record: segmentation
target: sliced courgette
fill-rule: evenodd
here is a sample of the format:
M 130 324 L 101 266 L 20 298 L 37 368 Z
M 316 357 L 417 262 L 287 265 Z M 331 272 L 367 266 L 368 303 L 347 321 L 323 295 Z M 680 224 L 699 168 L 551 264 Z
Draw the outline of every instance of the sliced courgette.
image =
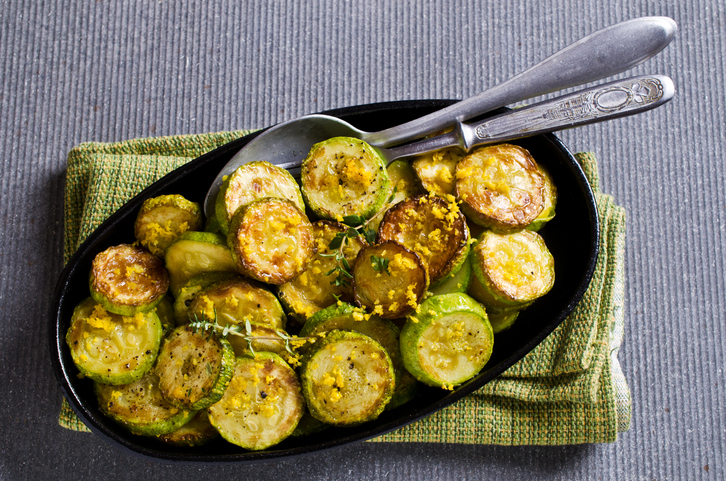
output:
M 223 183 L 215 202 L 216 217 L 221 231 L 225 234 L 229 231 L 229 225 L 234 214 L 240 207 L 258 199 L 269 197 L 287 199 L 294 203 L 303 212 L 305 208 L 303 198 L 297 183 L 289 172 L 268 162 L 258 161 L 245 164 L 237 168 Z
M 204 445 L 218 437 L 219 434 L 209 421 L 207 409 L 197 412 L 193 419 L 171 433 L 159 435 L 156 437 L 164 443 L 181 447 L 194 447 Z
M 525 227 L 529 230 L 539 231 L 544 225 L 555 217 L 555 213 L 557 200 L 557 189 L 551 176 L 548 170 L 540 164 L 538 164 L 538 168 L 544 177 L 544 197 L 543 210 L 535 220 L 530 224 Z
M 249 203 L 238 209 L 231 221 L 227 241 L 241 273 L 249 277 L 269 284 L 280 285 L 293 279 L 305 271 L 315 251 L 315 245 L 312 226 L 305 214 L 292 201 L 276 198 L 264 198 Z
M 429 385 L 450 389 L 472 378 L 485 366 L 491 356 L 493 345 L 493 332 L 484 308 L 473 299 L 465 294 L 456 293 L 430 297 L 422 303 L 418 312 L 410 316 L 401 332 L 401 352 L 405 368 L 418 380 Z
M 181 409 L 171 404 L 164 399 L 158 386 L 158 378 L 155 373 L 149 372 L 140 379 L 128 384 L 116 386 L 98 383 L 94 383 L 95 392 L 99 403 L 99 408 L 104 414 L 123 426 L 134 434 L 152 436 L 162 435 L 173 432 L 190 421 L 197 412 Z
M 154 309 L 164 296 L 169 288 L 169 274 L 160 259 L 142 248 L 127 244 L 122 244 L 107 249 L 95 256 L 89 276 L 89 285 L 91 297 L 111 312 L 122 315 L 131 316 L 138 312 L 144 312 Z
M 413 159 L 412 166 L 416 174 L 424 189 L 429 192 L 439 196 L 451 195 L 455 195 L 455 172 L 457 163 L 465 156 L 459 148 L 449 148 L 418 156 Z
M 471 283 L 472 273 L 471 262 L 468 255 L 459 269 L 454 272 L 449 274 L 442 278 L 438 284 L 429 288 L 429 292 L 433 295 L 438 295 L 452 293 L 466 293 Z
M 414 310 L 420 302 L 429 285 L 427 268 L 417 253 L 393 241 L 388 241 L 381 244 L 367 246 L 360 250 L 353 267 L 353 287 L 356 302 L 371 312 L 384 318 L 393 319 L 402 317 Z
M 419 195 L 400 202 L 386 212 L 378 230 L 377 242 L 395 241 L 416 252 L 427 266 L 431 284 L 436 285 L 440 279 L 460 268 L 469 252 L 469 232 L 465 217 L 461 212 L 453 197 L 449 195 L 449 200 L 433 195 Z
M 390 207 L 410 197 L 424 193 L 417 180 L 415 171 L 412 167 L 410 162 L 403 160 L 396 160 L 388 165 L 387 170 L 389 177 L 391 196 L 390 194 L 387 202 Z M 376 218 L 372 219 L 369 225 L 370 229 L 377 231 L 383 216 L 379 214 Z
M 350 426 L 360 424 L 377 418 L 390 400 L 395 388 L 395 371 L 388 353 L 380 344 L 368 336 L 356 332 L 335 330 L 327 334 L 324 339 L 316 343 L 312 352 L 304 358 L 301 368 L 301 380 L 304 394 L 310 414 L 320 421 L 337 426 Z
M 468 218 L 480 225 L 502 232 L 509 232 L 524 228 L 538 217 L 544 208 L 544 177 L 530 153 L 525 149 L 509 143 L 479 148 L 469 153 L 456 166 L 456 195 L 462 202 L 461 208 Z
M 188 325 L 183 325 L 176 328 L 163 340 L 154 370 L 159 377 L 159 387 L 165 399 L 176 406 L 187 410 L 196 411 L 203 409 L 218 401 L 222 396 L 229 383 L 235 363 L 234 351 L 226 339 L 218 337 L 209 331 L 199 331 Z
M 142 377 L 152 366 L 158 352 L 163 329 L 158 317 L 154 311 L 126 316 L 111 313 L 91 298 L 87 298 L 74 309 L 71 320 L 71 324 L 66 334 L 66 341 L 70 349 L 72 358 L 82 375 L 98 382 L 116 385 L 130 383 Z
M 277 444 L 292 434 L 305 411 L 305 403 L 301 392 L 300 383 L 294 371 L 284 360 L 274 353 L 264 352 L 255 356 L 247 355 L 238 357 L 233 377 L 227 390 L 221 400 L 213 405 L 209 409 L 211 423 L 228 442 L 250 450 L 261 450 Z
M 470 255 L 474 275 L 468 293 L 493 312 L 524 308 L 549 291 L 554 283 L 554 260 L 541 236 L 529 230 L 523 230 L 510 234 L 499 234 L 489 231 L 483 233 Z
M 189 307 L 192 301 L 198 292 L 215 283 L 224 280 L 237 278 L 240 275 L 235 272 L 214 271 L 212 272 L 205 272 L 194 276 L 187 280 L 179 289 L 178 294 L 174 302 L 174 314 L 177 326 L 190 322 L 189 311 Z
M 347 238 L 347 242 L 342 242 L 339 248 L 330 249 L 331 243 L 337 235 L 342 235 L 348 231 L 348 227 L 343 224 L 331 221 L 321 220 L 312 224 L 317 249 L 316 253 L 311 260 L 307 270 L 294 279 L 278 286 L 278 295 L 280 300 L 291 315 L 301 324 L 317 311 L 333 304 L 339 299 L 347 302 L 353 300 L 352 284 L 338 268 L 342 262 L 352 265 L 359 251 L 366 243 L 362 237 L 358 236 Z M 339 250 L 346 261 L 336 259 L 336 254 Z
M 236 325 L 243 325 L 248 321 L 262 324 L 279 329 L 284 329 L 286 324 L 286 316 L 278 299 L 273 293 L 254 282 L 240 277 L 223 280 L 212 284 L 199 291 L 194 297 L 189 306 L 188 316 L 192 319 L 199 320 L 216 320 L 221 326 Z
M 204 232 L 186 232 L 168 248 L 165 257 L 165 263 L 170 276 L 170 289 L 174 297 L 178 297 L 182 286 L 191 278 L 201 273 L 218 271 L 233 272 L 238 273 L 236 262 L 227 246 L 225 237 L 219 234 Z
M 495 334 L 499 333 L 508 329 L 514 324 L 520 312 L 519 310 L 505 310 L 501 312 L 488 312 L 488 317 L 494 333 Z
M 372 147 L 364 141 L 349 137 L 335 137 L 314 145 L 302 164 L 301 173 L 302 192 L 308 206 L 321 218 L 342 221 L 344 217 L 356 215 L 365 218 L 369 218 L 380 210 L 389 195 L 389 178 L 384 161 Z
M 180 235 L 187 231 L 196 231 L 202 227 L 202 212 L 199 204 L 188 200 L 180 195 L 162 195 L 144 201 L 137 216 L 134 226 L 134 232 L 141 245 L 145 247 L 156 256 L 163 258 L 166 250 Z
M 163 298 L 156 307 L 155 311 L 160 321 L 162 328 L 162 332 L 165 334 L 177 325 L 174 315 L 173 303 L 169 295 L 163 297 Z

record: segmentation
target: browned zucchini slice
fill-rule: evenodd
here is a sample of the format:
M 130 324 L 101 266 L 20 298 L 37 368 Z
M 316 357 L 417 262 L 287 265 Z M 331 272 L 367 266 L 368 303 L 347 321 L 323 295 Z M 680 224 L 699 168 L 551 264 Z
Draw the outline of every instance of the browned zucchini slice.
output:
M 328 248 L 337 234 L 345 234 L 348 230 L 348 226 L 335 222 L 323 220 L 312 224 L 317 250 L 310 263 L 307 270 L 294 279 L 279 286 L 278 293 L 280 300 L 293 317 L 302 324 L 308 318 L 316 312 L 335 303 L 339 299 L 351 303 L 353 299 L 353 293 L 351 284 L 347 278 L 338 278 L 343 275 L 336 269 L 339 261 L 334 257 L 337 250 Z M 347 238 L 348 242 L 342 243 L 340 247 L 348 265 L 352 265 L 359 251 L 366 243 L 361 236 Z
M 250 203 L 238 209 L 231 222 L 227 240 L 240 272 L 249 277 L 267 283 L 277 285 L 290 281 L 305 271 L 315 251 L 315 245 L 312 226 L 305 214 L 292 202 L 286 199 L 264 198 Z
M 292 434 L 305 411 L 305 403 L 301 391 L 300 382 L 292 368 L 281 358 L 274 353 L 264 352 L 255 356 L 247 355 L 238 357 L 232 380 L 222 399 L 209 408 L 210 420 L 212 424 L 228 442 L 250 450 L 261 450 L 277 444 Z
M 269 197 L 287 199 L 294 203 L 303 212 L 305 207 L 300 189 L 292 175 L 287 171 L 267 162 L 259 161 L 245 164 L 236 169 L 223 183 L 215 203 L 215 211 L 220 230 L 225 234 L 228 232 L 230 223 L 233 216 L 240 207 L 258 199 Z
M 99 403 L 99 408 L 104 414 L 123 426 L 131 432 L 138 435 L 156 436 L 173 432 L 188 422 L 195 416 L 195 412 L 178 408 L 164 399 L 158 386 L 158 377 L 154 372 L 150 372 L 132 383 L 116 386 L 98 383 L 94 383 L 95 392 Z
M 382 207 L 389 194 L 389 179 L 385 162 L 372 147 L 362 140 L 349 137 L 335 137 L 314 145 L 307 157 L 302 163 L 301 176 L 302 192 L 307 204 L 319 217 L 342 222 L 344 217 L 356 215 L 365 218 L 371 217 Z
M 384 318 L 393 319 L 403 317 L 415 309 L 425 293 L 429 285 L 428 274 L 425 264 L 415 252 L 393 241 L 388 241 L 381 244 L 364 247 L 359 253 L 353 267 L 353 282 L 355 299 L 358 304 L 367 308 L 371 312 Z
M 179 297 L 181 287 L 190 279 L 195 276 L 207 272 L 231 272 L 238 273 L 237 266 L 227 245 L 225 237 L 219 234 L 204 232 L 189 232 L 185 233 L 166 250 L 165 263 L 170 275 L 170 288 L 174 297 Z
M 424 189 L 429 192 L 439 196 L 451 195 L 455 195 L 455 185 L 456 179 L 455 175 L 456 165 L 464 156 L 461 150 L 457 148 L 449 148 L 415 157 L 412 163 L 413 168 Z
M 477 224 L 502 232 L 509 232 L 523 228 L 535 220 L 544 209 L 544 178 L 531 154 L 524 148 L 509 143 L 479 148 L 469 153 L 456 166 L 456 196 L 463 201 L 461 207 L 467 217 Z
M 528 229 L 509 234 L 499 234 L 489 231 L 484 233 L 470 255 L 474 275 L 468 293 L 481 302 L 489 309 L 498 312 L 505 310 L 520 309 L 527 306 L 550 290 L 554 283 L 554 260 L 541 236 Z
M 93 261 L 89 279 L 91 297 L 111 312 L 127 316 L 154 309 L 167 292 L 169 285 L 169 275 L 160 259 L 142 248 L 127 244 L 110 247 L 96 256 Z
M 66 341 L 69 347 L 73 361 L 83 375 L 98 382 L 118 385 L 132 382 L 142 377 L 152 366 L 157 355 L 162 334 L 161 322 L 155 312 L 137 313 L 133 316 L 124 316 L 111 313 L 91 298 L 87 298 L 74 309 L 70 327 L 66 334 Z
M 545 167 L 538 163 L 538 168 L 544 177 L 544 197 L 543 210 L 535 220 L 525 228 L 534 231 L 539 231 L 544 225 L 555 217 L 555 213 L 557 200 L 557 189 L 549 172 Z
M 301 378 L 303 390 L 310 414 L 320 421 L 338 426 L 348 426 L 360 424 L 377 418 L 390 400 L 395 387 L 395 372 L 388 353 L 379 343 L 367 336 L 356 332 L 335 330 L 328 333 L 322 341 L 316 342 L 312 352 L 304 358 L 301 370 Z
M 484 309 L 480 304 L 466 294 L 456 293 L 430 297 L 423 302 L 418 312 L 410 316 L 401 332 L 401 352 L 406 369 L 421 382 L 430 385 L 450 389 L 472 378 L 486 365 L 492 353 L 494 338 L 493 332 Z
M 466 219 L 451 195 L 449 202 L 440 197 L 432 195 L 419 195 L 400 202 L 386 212 L 378 231 L 378 242 L 395 241 L 416 252 L 427 266 L 431 284 L 436 285 L 439 280 L 456 271 L 460 268 L 469 252 L 469 233 Z
M 163 258 L 166 250 L 180 235 L 187 231 L 196 231 L 202 227 L 202 212 L 199 204 L 188 200 L 180 195 L 162 195 L 144 201 L 137 216 L 134 226 L 135 237 L 139 240 L 140 244 L 159 257 Z
M 189 311 L 189 307 L 197 293 L 209 286 L 217 282 L 224 280 L 237 278 L 240 276 L 236 272 L 214 271 L 212 272 L 205 272 L 196 275 L 186 281 L 180 288 L 174 302 L 174 314 L 177 326 L 190 322 Z
M 203 445 L 220 436 L 219 434 L 209 421 L 207 410 L 201 410 L 195 415 L 193 419 L 176 430 L 167 434 L 162 434 L 157 436 L 159 440 L 167 444 L 182 447 L 191 447 Z
M 174 329 L 162 342 L 154 371 L 159 377 L 159 388 L 167 401 L 181 408 L 196 411 L 206 408 L 221 398 L 231 378 L 235 357 L 232 347 L 226 339 L 220 338 L 208 331 L 198 331 L 187 324 Z
M 396 160 L 389 164 L 387 168 L 390 182 L 390 194 L 387 202 L 389 207 L 394 205 L 410 197 L 424 193 L 424 191 L 419 184 L 414 170 L 410 162 L 403 160 Z M 377 231 L 383 216 L 378 214 L 369 224 L 370 229 Z
M 246 321 L 264 324 L 277 329 L 285 329 L 286 316 L 278 299 L 273 293 L 254 282 L 238 276 L 238 277 L 224 280 L 214 283 L 199 291 L 194 297 L 189 306 L 188 316 L 192 319 L 203 320 L 216 320 L 221 326 L 236 325 L 244 325 Z

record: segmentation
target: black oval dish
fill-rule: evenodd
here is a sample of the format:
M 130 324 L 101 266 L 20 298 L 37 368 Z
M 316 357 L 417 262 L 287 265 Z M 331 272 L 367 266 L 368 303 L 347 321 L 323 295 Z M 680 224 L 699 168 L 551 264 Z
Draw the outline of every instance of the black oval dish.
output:
M 477 390 L 523 357 L 557 327 L 574 308 L 588 287 L 598 255 L 598 216 L 593 194 L 581 168 L 572 155 L 554 135 L 543 135 L 514 142 L 530 150 L 536 160 L 548 168 L 558 188 L 557 216 L 540 231 L 555 259 L 556 281 L 551 292 L 524 311 L 511 329 L 497 336 L 492 357 L 484 370 L 471 380 L 452 391 L 424 387 L 415 399 L 401 407 L 384 413 L 376 420 L 354 428 L 332 428 L 318 434 L 301 438 L 290 438 L 270 449 L 259 452 L 249 452 L 220 440 L 202 447 L 182 448 L 166 445 L 151 438 L 132 435 L 99 412 L 91 381 L 79 377 L 64 339 L 74 306 L 89 295 L 87 278 L 93 256 L 110 246 L 133 241 L 133 223 L 143 199 L 164 194 L 179 194 L 203 204 L 207 189 L 219 171 L 236 152 L 257 134 L 252 134 L 225 145 L 172 172 L 146 189 L 107 219 L 80 247 L 61 274 L 54 295 L 49 329 L 51 357 L 56 375 L 64 393 L 74 411 L 92 431 L 113 444 L 149 458 L 170 462 L 193 463 L 240 463 L 293 457 L 375 437 L 427 416 Z M 339 117 L 364 130 L 374 131 L 400 124 L 451 104 L 451 100 L 431 100 L 382 103 L 333 110 L 324 113 Z

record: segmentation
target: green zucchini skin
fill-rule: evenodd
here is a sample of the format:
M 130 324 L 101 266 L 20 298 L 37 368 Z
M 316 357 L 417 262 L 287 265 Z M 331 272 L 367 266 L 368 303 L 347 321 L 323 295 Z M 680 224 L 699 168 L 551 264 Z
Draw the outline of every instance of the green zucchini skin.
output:
M 429 292 L 434 295 L 438 295 L 452 293 L 466 293 L 471 283 L 472 276 L 473 276 L 470 258 L 468 255 L 458 270 L 450 273 L 444 277 L 434 286 L 429 286 Z
M 190 201 L 180 195 L 164 195 L 144 200 L 137 217 L 134 226 L 134 232 L 141 245 L 145 247 L 154 255 L 163 258 L 166 250 L 180 235 L 187 231 L 196 231 L 202 227 L 202 212 L 201 207 L 198 203 Z
M 90 297 L 75 307 L 71 320 L 71 324 L 66 334 L 66 342 L 69 347 L 73 361 L 82 375 L 100 383 L 119 385 L 130 383 L 140 378 L 151 369 L 158 352 L 162 333 L 161 322 L 155 312 L 138 313 L 132 317 L 110 313 Z
M 371 146 L 362 140 L 349 137 L 335 137 L 314 145 L 302 164 L 301 171 L 302 194 L 308 207 L 320 218 L 342 222 L 344 217 L 356 215 L 366 219 L 377 213 L 383 206 L 389 194 L 390 182 L 385 162 Z
M 335 330 L 328 333 L 322 340 L 315 343 L 313 350 L 304 357 L 301 367 L 300 374 L 303 390 L 310 414 L 320 421 L 337 426 L 352 426 L 376 419 L 385 408 L 392 396 L 395 388 L 395 370 L 390 357 L 384 348 L 371 337 L 352 331 Z
M 402 329 L 400 338 L 401 350 L 404 366 L 418 381 L 432 386 L 452 389 L 475 376 L 488 362 L 493 349 L 494 335 L 485 310 L 479 303 L 465 294 L 456 293 L 430 297 L 422 303 L 418 312 L 410 316 Z
M 294 203 L 302 211 L 306 210 L 302 194 L 298 185 L 293 176 L 286 170 L 264 161 L 258 161 L 245 164 L 237 168 L 223 183 L 215 202 L 215 215 L 220 231 L 226 235 L 229 231 L 231 219 L 239 208 L 253 201 L 265 198 L 279 198 L 286 199 Z
M 485 231 L 471 252 L 470 257 L 473 273 L 472 281 L 467 293 L 484 304 L 490 312 L 497 313 L 525 308 L 544 295 L 553 287 L 555 274 L 553 258 L 541 236 L 530 230 L 522 230 L 508 234 L 501 234 L 491 231 Z
M 107 416 L 126 428 L 133 434 L 149 436 L 157 436 L 173 432 L 187 423 L 195 416 L 196 412 L 181 409 L 167 402 L 161 394 L 158 385 L 158 378 L 155 373 L 149 372 L 140 379 L 128 384 L 115 386 L 98 383 L 94 383 L 94 388 L 98 401 L 100 410 Z
M 526 226 L 526 229 L 537 232 L 555 217 L 558 194 L 556 186 L 548 170 L 540 164 L 537 165 L 544 178 L 544 188 L 543 192 L 544 196 L 543 209 L 537 218 L 530 224 Z
M 155 371 L 159 378 L 159 388 L 164 398 L 172 404 L 185 410 L 196 411 L 206 408 L 221 399 L 230 381 L 235 363 L 234 350 L 228 341 L 209 332 L 198 332 L 188 324 L 176 328 L 166 337 L 162 343 L 155 367 Z
M 506 311 L 494 313 L 489 313 L 488 315 L 494 334 L 497 334 L 506 330 L 510 328 L 515 322 L 519 315 L 520 310 L 513 310 L 509 311 Z
M 165 295 L 169 286 L 169 275 L 160 259 L 142 248 L 129 244 L 122 244 L 116 246 L 112 246 L 95 256 L 89 276 L 89 289 L 92 298 L 110 312 L 127 316 L 131 316 L 137 313 L 153 310 Z
M 269 352 L 261 352 L 254 355 L 244 355 L 237 358 L 233 376 L 229 386 L 222 399 L 209 408 L 209 420 L 224 439 L 233 444 L 254 451 L 265 449 L 277 444 L 291 435 L 297 426 L 305 411 L 305 402 L 301 392 L 300 382 L 294 370 L 279 355 Z
M 191 278 L 202 273 L 220 271 L 238 273 L 236 262 L 227 246 L 226 238 L 220 234 L 205 232 L 193 232 L 189 231 L 181 235 L 167 250 L 165 256 L 165 264 L 170 276 L 170 289 L 174 298 L 179 297 L 181 287 Z
M 204 272 L 189 279 L 180 287 L 178 294 L 174 301 L 174 316 L 176 321 L 176 325 L 186 324 L 192 320 L 190 317 L 189 308 L 197 293 L 209 286 L 219 281 L 237 278 L 238 274 L 231 272 L 217 271 L 211 272 Z

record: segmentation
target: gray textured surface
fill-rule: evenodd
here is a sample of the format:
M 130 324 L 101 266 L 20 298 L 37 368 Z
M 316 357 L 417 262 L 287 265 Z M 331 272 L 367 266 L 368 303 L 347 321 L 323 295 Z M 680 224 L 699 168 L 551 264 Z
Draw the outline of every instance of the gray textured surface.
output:
M 220 476 L 236 479 L 724 479 L 726 475 L 725 336 L 724 231 L 726 225 L 724 97 L 726 10 L 722 1 L 712 0 L 656 1 L 409 1 L 164 1 L 44 1 L 0 0 L 0 220 L 0 479 L 194 479 Z M 681 27 L 673 44 L 655 59 L 627 74 L 660 73 L 674 77 L 678 97 L 665 107 L 643 115 L 561 134 L 572 150 L 594 150 L 602 161 L 602 188 L 628 209 L 626 331 L 620 358 L 633 394 L 632 428 L 614 444 L 565 447 L 518 447 L 364 444 L 287 462 L 249 467 L 201 468 L 157 465 L 115 449 L 93 435 L 68 432 L 55 423 L 61 396 L 50 368 L 46 327 L 51 293 L 61 269 L 63 180 L 67 150 L 83 141 L 115 141 L 138 137 L 260 127 L 319 110 L 378 101 L 426 98 L 462 98 L 477 93 L 590 32 L 616 22 L 641 15 L 668 15 Z

